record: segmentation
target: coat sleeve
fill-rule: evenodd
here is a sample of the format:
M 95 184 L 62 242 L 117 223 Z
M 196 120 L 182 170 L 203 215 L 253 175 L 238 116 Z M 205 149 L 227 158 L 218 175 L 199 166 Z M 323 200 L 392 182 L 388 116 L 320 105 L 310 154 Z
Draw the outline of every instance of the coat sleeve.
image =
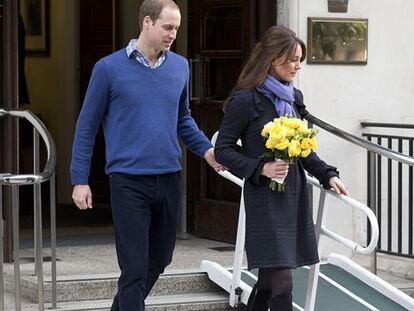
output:
M 318 179 L 321 185 L 326 189 L 330 189 L 329 182 L 330 179 L 335 176 L 339 177 L 339 173 L 336 167 L 329 165 L 319 158 L 315 152 L 311 152 L 308 157 L 304 158 L 300 158 L 299 162 L 300 161 L 304 167 L 306 171 L 307 171 L 313 176 Z
M 217 161 L 228 168 L 237 175 L 247 179 L 256 184 L 259 183 L 260 177 L 260 173 L 264 164 L 264 160 L 261 158 L 249 158 L 238 151 L 237 141 L 242 137 L 249 124 L 250 112 L 249 105 L 250 107 L 249 99 L 241 96 L 232 96 L 230 99 L 220 127 L 215 149 L 215 157 Z

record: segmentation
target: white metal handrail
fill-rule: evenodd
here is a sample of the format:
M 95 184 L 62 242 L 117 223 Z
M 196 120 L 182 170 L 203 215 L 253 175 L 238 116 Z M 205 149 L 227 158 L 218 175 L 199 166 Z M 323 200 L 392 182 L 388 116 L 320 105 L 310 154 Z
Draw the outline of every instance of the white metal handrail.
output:
M 357 253 L 363 254 L 367 254 L 373 251 L 377 245 L 379 233 L 378 223 L 376 217 L 369 207 L 350 197 L 338 194 L 331 190 L 327 190 L 320 186 L 318 181 L 314 177 L 307 176 L 308 183 L 319 188 L 320 188 L 320 196 L 318 214 L 315 229 L 318 242 L 322 234 Z M 371 225 L 372 231 L 371 240 L 366 247 L 339 235 L 328 229 L 324 225 L 324 217 L 325 197 L 327 193 L 339 199 L 354 208 L 366 214 Z M 241 299 L 240 282 L 242 266 L 242 262 L 245 239 L 245 216 L 243 192 L 244 181 L 226 170 L 219 172 L 220 175 L 229 180 L 242 187 L 236 244 L 233 268 L 232 283 L 230 290 L 229 304 L 233 306 L 237 305 Z M 319 269 L 319 264 L 313 266 L 309 275 L 309 284 L 305 307 L 306 311 L 314 310 Z M 218 131 L 212 137 L 211 141 L 214 147 L 217 139 Z M 241 146 L 241 140 L 236 143 Z
M 356 200 L 351 197 L 340 194 L 338 194 L 332 191 L 325 192 L 331 195 L 365 214 L 368 218 L 371 225 L 371 239 L 368 245 L 365 247 L 353 241 L 343 237 L 339 235 L 328 229 L 324 226 L 321 227 L 322 233 L 332 239 L 346 247 L 360 254 L 370 254 L 375 248 L 377 244 L 379 236 L 379 228 L 376 216 L 369 207 L 362 203 Z M 318 188 L 322 191 L 326 191 L 319 183 L 317 179 L 308 175 L 307 178 L 307 182 Z
M 33 174 L 22 174 L 0 173 L 0 215 L 2 214 L 2 186 L 11 186 L 13 247 L 14 273 L 14 284 L 15 310 L 21 311 L 20 272 L 20 255 L 19 232 L 19 187 L 26 185 L 34 185 L 34 239 L 35 275 L 37 275 L 37 294 L 39 310 L 44 310 L 44 290 L 43 267 L 42 209 L 41 190 L 41 185 L 43 182 L 50 181 L 50 216 L 51 244 L 52 308 L 57 308 L 56 265 L 56 215 L 55 182 L 56 148 L 52 137 L 48 130 L 38 117 L 29 110 L 21 111 L 7 111 L 0 108 L 0 117 L 10 116 L 25 119 L 30 122 L 33 128 Z M 3 220 L 0 216 L 0 272 L 0 310 L 4 311 L 4 294 L 3 269 Z M 43 170 L 41 173 L 39 166 L 40 160 L 39 133 L 42 138 L 47 149 L 47 161 Z

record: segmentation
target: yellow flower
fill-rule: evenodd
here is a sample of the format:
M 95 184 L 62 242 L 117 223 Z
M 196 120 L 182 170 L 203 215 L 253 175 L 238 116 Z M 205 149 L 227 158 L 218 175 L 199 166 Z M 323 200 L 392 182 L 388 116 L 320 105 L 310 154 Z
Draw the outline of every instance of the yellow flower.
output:
M 284 139 L 279 141 L 275 144 L 275 148 L 279 150 L 285 150 L 289 145 L 289 141 L 288 139 Z
M 311 144 L 310 143 L 311 147 L 310 145 L 311 150 L 315 150 L 317 147 L 317 142 L 316 137 L 311 137 L 313 138 L 310 138 Z
M 274 123 L 270 121 L 270 122 L 267 123 L 264 127 L 261 132 L 261 136 L 266 137 L 268 137 L 270 132 L 270 131 L 274 125 Z
M 301 149 L 301 145 L 299 141 L 297 140 L 292 140 L 289 144 L 288 149 L 288 153 L 290 157 L 296 157 L 300 155 L 302 150 Z
M 301 143 L 301 148 L 304 149 L 311 149 L 313 145 L 313 142 L 311 138 L 304 138 Z
M 269 138 L 267 139 L 265 144 L 266 148 L 274 150 L 272 149 L 275 149 L 275 143 L 276 145 L 275 141 Z
M 283 117 L 275 118 L 274 121 L 276 123 L 283 124 L 287 119 L 287 117 L 285 116 L 281 116 Z
M 276 140 L 283 140 L 286 136 L 287 132 L 286 130 L 283 126 L 276 124 L 275 125 L 270 131 L 270 138 Z
M 289 160 L 296 157 L 307 157 L 317 146 L 317 142 L 315 137 L 317 130 L 307 128 L 306 123 L 299 119 L 289 116 L 283 116 L 279 118 L 276 118 L 272 121 L 265 124 L 261 132 L 261 135 L 266 138 L 265 147 L 271 150 L 271 154 L 277 157 L 285 160 Z
M 302 157 L 306 158 L 311 152 L 311 149 L 304 149 L 306 150 L 302 150 L 301 154 L 301 158 Z
M 287 130 L 287 136 L 292 137 L 295 135 L 295 129 L 291 128 L 286 128 Z
M 292 129 L 302 128 L 306 126 L 305 125 L 303 121 L 299 119 L 295 118 L 286 118 L 283 122 L 284 125 L 289 128 Z

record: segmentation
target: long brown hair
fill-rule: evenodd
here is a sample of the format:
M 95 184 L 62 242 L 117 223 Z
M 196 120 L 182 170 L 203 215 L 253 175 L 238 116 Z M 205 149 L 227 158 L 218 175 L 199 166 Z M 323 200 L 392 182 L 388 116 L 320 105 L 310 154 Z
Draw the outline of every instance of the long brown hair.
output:
M 295 32 L 285 27 L 279 26 L 271 26 L 265 33 L 261 41 L 257 43 L 250 55 L 241 72 L 235 87 L 233 88 L 232 92 L 241 89 L 250 89 L 256 87 L 264 82 L 274 60 L 276 59 L 288 62 L 295 54 L 297 46 L 300 45 L 302 49 L 302 56 L 300 60 L 302 62 L 306 57 L 306 45 L 301 39 L 297 37 Z M 229 99 L 228 97 L 223 105 L 224 111 Z

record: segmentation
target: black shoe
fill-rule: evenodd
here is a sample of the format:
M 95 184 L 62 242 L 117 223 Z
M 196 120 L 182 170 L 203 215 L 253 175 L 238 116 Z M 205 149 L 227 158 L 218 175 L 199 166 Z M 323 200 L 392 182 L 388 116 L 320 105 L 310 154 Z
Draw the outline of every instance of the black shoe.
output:
M 268 311 L 269 307 L 269 303 L 270 295 L 271 292 L 270 289 L 262 289 L 258 287 L 256 282 L 253 288 L 249 297 L 246 311 Z
M 293 310 L 292 305 L 292 293 L 283 293 L 281 294 L 276 296 L 271 299 L 271 303 L 270 310 L 273 311 L 291 311 Z

